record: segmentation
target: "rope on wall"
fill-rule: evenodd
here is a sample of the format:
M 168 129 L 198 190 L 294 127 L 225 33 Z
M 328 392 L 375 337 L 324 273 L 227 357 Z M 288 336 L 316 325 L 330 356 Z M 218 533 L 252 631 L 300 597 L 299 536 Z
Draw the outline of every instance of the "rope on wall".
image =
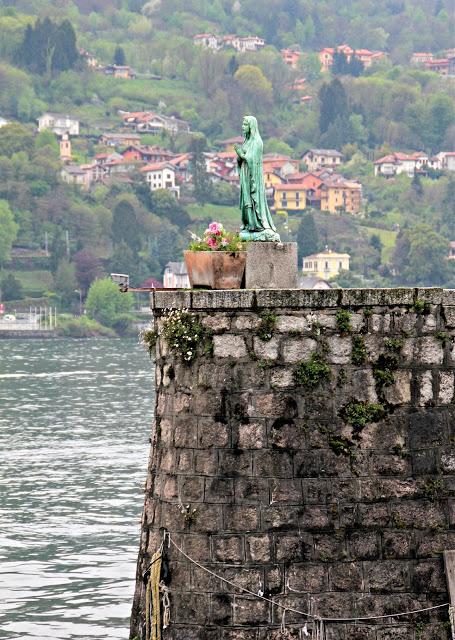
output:
M 223 577 L 218 575 L 185 553 L 175 542 L 168 531 L 165 530 L 160 552 L 167 541 L 168 547 L 172 544 L 175 549 L 190 562 L 210 575 L 240 591 L 255 597 L 263 601 L 270 603 L 283 611 L 281 626 L 282 632 L 285 631 L 286 625 L 285 619 L 286 611 L 298 614 L 314 622 L 313 637 L 316 640 L 326 640 L 325 626 L 327 622 L 336 623 L 355 623 L 359 622 L 408 616 L 419 613 L 450 607 L 449 603 L 442 604 L 424 608 L 396 613 L 391 613 L 384 615 L 377 615 L 373 616 L 336 618 L 332 617 L 327 617 L 316 614 L 313 610 L 313 604 L 310 608 L 311 610 L 307 612 L 283 605 L 271 599 L 240 586 L 229 580 Z M 161 640 L 161 636 L 157 636 L 157 640 Z M 152 640 L 156 640 L 152 635 Z
M 162 560 L 162 552 L 163 544 L 160 549 L 153 554 L 150 567 L 150 573 L 146 588 L 146 640 L 161 640 L 161 625 L 160 602 L 160 580 Z

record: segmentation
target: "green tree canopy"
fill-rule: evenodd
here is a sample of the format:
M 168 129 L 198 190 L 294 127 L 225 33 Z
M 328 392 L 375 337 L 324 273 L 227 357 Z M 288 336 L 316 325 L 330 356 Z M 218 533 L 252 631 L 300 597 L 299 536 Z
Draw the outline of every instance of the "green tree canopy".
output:
M 91 285 L 87 296 L 86 305 L 86 310 L 89 317 L 98 321 L 107 326 L 113 326 L 116 321 L 116 317 L 121 314 L 127 313 L 131 310 L 133 301 L 130 293 L 121 293 L 117 285 L 108 278 L 104 278 L 94 281 Z
M 15 221 L 13 214 L 7 201 L 3 200 L 0 200 L 0 266 L 1 266 L 10 259 L 10 254 L 13 242 L 16 239 L 19 227 Z

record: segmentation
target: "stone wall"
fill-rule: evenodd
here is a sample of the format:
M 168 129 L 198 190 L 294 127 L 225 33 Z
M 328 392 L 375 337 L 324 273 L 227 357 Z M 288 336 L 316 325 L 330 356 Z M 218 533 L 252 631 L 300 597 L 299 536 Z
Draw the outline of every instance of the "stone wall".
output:
M 151 299 L 158 330 L 162 332 L 165 309 L 185 308 L 198 316 L 208 335 L 192 363 L 182 362 L 159 335 L 156 350 L 156 412 L 142 526 L 137 583 L 132 616 L 131 638 L 142 638 L 145 600 L 142 576 L 166 528 L 186 554 L 223 577 L 286 606 L 328 617 L 364 617 L 418 609 L 448 602 L 442 552 L 455 546 L 455 519 L 454 378 L 455 292 L 437 289 L 311 290 L 154 292 Z M 256 640 L 304 637 L 302 616 L 287 612 L 287 636 L 280 633 L 282 611 L 271 604 L 242 594 L 193 565 L 172 546 L 167 550 L 173 621 L 162 637 L 166 640 Z M 391 617 L 367 623 L 328 623 L 328 640 L 441 640 L 449 637 L 446 608 L 408 617 Z M 196 510 L 194 522 L 184 516 L 180 504 Z

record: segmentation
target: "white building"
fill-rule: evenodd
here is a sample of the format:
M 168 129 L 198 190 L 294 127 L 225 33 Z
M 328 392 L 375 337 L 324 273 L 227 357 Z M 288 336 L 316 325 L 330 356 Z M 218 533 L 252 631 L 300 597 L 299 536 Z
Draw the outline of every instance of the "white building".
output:
M 69 164 L 62 168 L 60 175 L 63 181 L 69 184 L 79 186 L 86 190 L 90 189 L 91 182 L 92 180 L 91 165 L 75 165 Z
M 79 120 L 69 115 L 46 112 L 38 119 L 38 128 L 39 132 L 49 129 L 53 131 L 57 135 L 61 136 L 67 134 L 74 136 L 79 135 L 79 126 L 80 128 Z
M 207 48 L 217 51 L 220 47 L 220 42 L 219 37 L 213 34 L 207 33 L 202 34 L 198 34 L 193 37 L 193 43 L 198 46 L 204 46 L 202 47 Z
M 326 280 L 337 275 L 342 271 L 349 271 L 350 255 L 346 253 L 339 253 L 327 248 L 324 251 L 304 257 L 302 260 L 302 274 L 309 276 L 314 276 L 320 279 Z
M 416 152 L 412 154 L 407 154 L 400 152 L 394 152 L 376 160 L 374 163 L 374 171 L 376 176 L 381 175 L 387 177 L 391 177 L 404 173 L 410 177 L 414 176 L 416 172 L 424 171 L 428 168 L 435 169 L 440 169 L 442 168 L 439 156 L 433 157 L 429 157 L 426 153 L 420 152 Z
M 190 283 L 185 263 L 183 262 L 170 262 L 166 264 L 163 277 L 163 288 L 190 288 Z
M 451 171 L 455 171 L 455 152 L 443 152 L 438 153 L 436 157 L 439 159 L 440 164 L 439 168 L 444 170 Z
M 315 171 L 325 167 L 334 168 L 340 166 L 343 158 L 343 154 L 335 149 L 310 149 L 303 155 L 302 159 L 308 167 L 308 171 Z
M 175 168 L 172 164 L 165 162 L 149 164 L 144 167 L 142 167 L 140 171 L 145 175 L 145 179 L 149 186 L 151 191 L 154 191 L 160 189 L 164 189 L 170 191 L 178 198 L 180 194 L 180 187 L 176 185 L 175 180 L 176 172 Z

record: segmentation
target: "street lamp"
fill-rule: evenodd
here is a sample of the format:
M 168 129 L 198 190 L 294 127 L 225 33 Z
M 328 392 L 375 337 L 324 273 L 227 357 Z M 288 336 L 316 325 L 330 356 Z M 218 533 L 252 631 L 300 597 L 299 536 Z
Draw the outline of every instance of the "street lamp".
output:
M 76 289 L 78 290 L 74 290 L 74 292 L 79 294 L 79 315 L 82 316 L 82 293 L 80 289 Z

